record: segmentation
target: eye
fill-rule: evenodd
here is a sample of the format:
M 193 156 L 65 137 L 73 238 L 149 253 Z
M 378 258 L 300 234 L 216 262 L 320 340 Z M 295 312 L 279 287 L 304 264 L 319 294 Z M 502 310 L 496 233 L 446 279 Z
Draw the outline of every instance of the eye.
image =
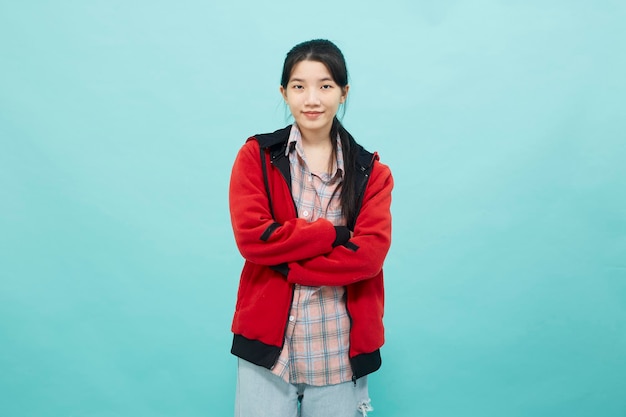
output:
M 331 85 L 327 84 L 325 85 L 324 85 L 320 88 L 325 89 L 330 89 L 334 87 Z
M 298 84 L 294 84 L 293 86 L 292 84 L 292 88 L 297 90 L 305 88 L 303 86 Z

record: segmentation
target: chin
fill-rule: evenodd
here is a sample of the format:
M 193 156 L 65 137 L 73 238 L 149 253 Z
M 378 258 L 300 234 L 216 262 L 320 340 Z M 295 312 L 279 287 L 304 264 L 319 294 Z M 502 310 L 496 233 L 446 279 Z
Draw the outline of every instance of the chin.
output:
M 329 130 L 332 125 L 332 121 L 328 121 L 326 120 L 322 121 L 318 120 L 313 121 L 309 120 L 296 120 L 297 124 L 298 124 L 299 128 L 308 130 L 310 131 Z

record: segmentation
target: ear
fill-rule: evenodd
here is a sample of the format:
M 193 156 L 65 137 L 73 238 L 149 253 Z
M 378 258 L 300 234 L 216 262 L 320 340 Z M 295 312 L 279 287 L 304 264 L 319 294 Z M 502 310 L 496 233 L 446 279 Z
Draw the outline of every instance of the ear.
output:
M 343 93 L 340 99 L 340 103 L 345 103 L 345 102 L 347 98 L 350 86 L 348 85 L 346 85 L 342 90 Z
M 280 88 L 279 89 L 280 93 L 285 101 L 286 102 L 288 101 L 286 91 L 282 85 L 278 87 Z

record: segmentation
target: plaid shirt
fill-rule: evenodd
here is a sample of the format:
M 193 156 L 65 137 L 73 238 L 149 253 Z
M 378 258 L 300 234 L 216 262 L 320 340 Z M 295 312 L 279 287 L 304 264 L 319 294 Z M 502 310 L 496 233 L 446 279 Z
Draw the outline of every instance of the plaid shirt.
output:
M 282 352 L 272 372 L 292 384 L 302 383 L 317 386 L 331 385 L 350 381 L 352 376 L 351 366 L 349 360 L 349 340 L 350 322 L 345 303 L 345 288 L 332 286 L 313 287 L 296 285 Z M 291 130 L 287 149 L 292 179 L 292 193 L 298 212 L 298 216 L 311 222 L 323 217 L 337 226 L 346 224 L 341 209 L 339 192 L 343 176 L 343 158 L 340 141 L 337 140 L 336 159 L 332 173 L 313 174 L 308 169 L 302 145 L 302 136 L 295 123 Z

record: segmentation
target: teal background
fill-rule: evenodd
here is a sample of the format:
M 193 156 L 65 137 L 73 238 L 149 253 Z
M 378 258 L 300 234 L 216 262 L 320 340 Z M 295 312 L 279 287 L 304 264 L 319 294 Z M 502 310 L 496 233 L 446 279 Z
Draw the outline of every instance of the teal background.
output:
M 386 262 L 387 310 L 383 368 L 369 379 L 375 416 L 551 416 L 626 416 L 626 52 L 626 4 L 622 1 L 523 1 L 467 0 L 267 2 L 157 1 L 1 1 L 0 11 L 0 415 L 9 417 L 230 416 L 233 408 L 236 360 L 230 355 L 230 324 L 242 261 L 232 237 L 226 200 L 230 165 L 247 135 L 276 129 L 289 123 L 277 88 L 284 54 L 297 42 L 316 37 L 330 38 L 343 49 L 351 72 L 351 93 L 344 123 L 357 139 L 391 167 L 395 176 L 393 245 Z

